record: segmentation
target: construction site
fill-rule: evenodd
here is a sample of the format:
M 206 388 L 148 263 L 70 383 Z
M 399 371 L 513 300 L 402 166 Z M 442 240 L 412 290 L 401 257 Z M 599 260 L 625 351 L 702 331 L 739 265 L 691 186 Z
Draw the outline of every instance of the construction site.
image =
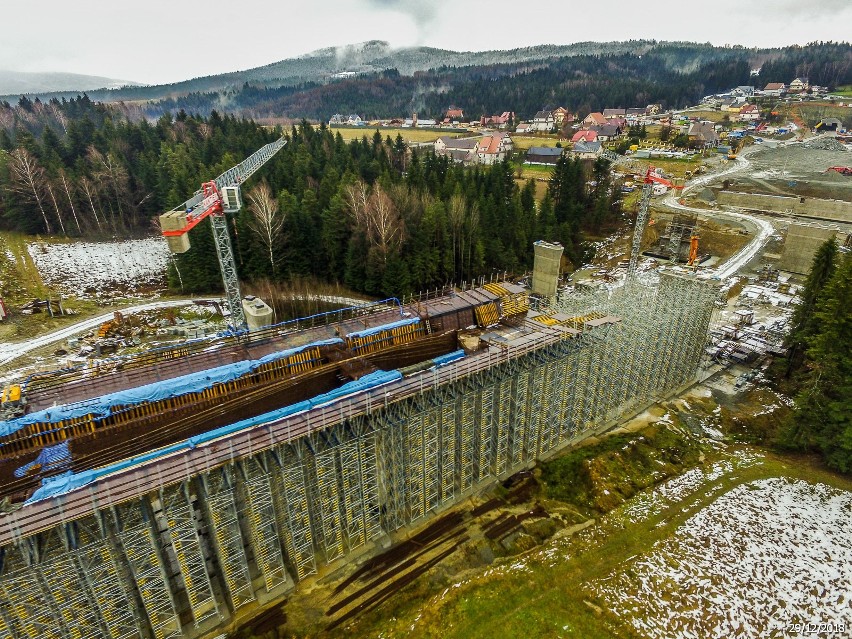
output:
M 665 274 L 652 286 L 632 280 L 610 292 L 567 298 L 538 296 L 511 282 L 491 282 L 466 290 L 442 290 L 404 304 L 394 300 L 269 327 L 260 331 L 112 360 L 97 369 L 83 367 L 34 376 L 20 385 L 29 412 L 1 423 L 0 460 L 5 507 L 0 519 L 0 630 L 10 637 L 204 637 L 249 606 L 263 605 L 353 552 L 389 539 L 401 528 L 429 517 L 489 484 L 506 477 L 692 381 L 700 362 L 719 287 L 712 282 Z

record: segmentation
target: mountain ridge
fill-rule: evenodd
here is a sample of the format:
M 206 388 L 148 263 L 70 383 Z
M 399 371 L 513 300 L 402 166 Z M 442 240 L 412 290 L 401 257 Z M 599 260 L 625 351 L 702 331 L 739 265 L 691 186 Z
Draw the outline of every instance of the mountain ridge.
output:
M 8 99 L 24 94 L 31 98 L 71 97 L 84 91 L 93 99 L 108 102 L 127 100 L 148 100 L 185 95 L 197 92 L 235 90 L 247 84 L 263 87 L 293 86 L 304 83 L 333 81 L 335 75 L 344 72 L 360 74 L 378 73 L 394 68 L 404 75 L 445 67 L 453 68 L 544 61 L 549 59 L 587 55 L 609 55 L 625 53 L 644 53 L 658 47 L 686 46 L 716 51 L 723 49 L 712 45 L 677 41 L 635 40 L 604 42 L 583 41 L 566 45 L 545 44 L 511 49 L 496 49 L 484 51 L 456 51 L 423 46 L 394 48 L 387 41 L 371 40 L 365 42 L 321 48 L 311 52 L 252 68 L 192 78 L 172 83 L 149 85 L 136 84 L 119 88 L 98 87 L 57 89 L 50 91 L 0 91 L 0 97 Z
M 138 85 L 140 83 L 99 76 L 61 72 L 23 72 L 0 69 L 0 94 L 30 94 L 49 93 L 65 91 L 85 91 L 103 89 L 116 89 L 126 86 Z

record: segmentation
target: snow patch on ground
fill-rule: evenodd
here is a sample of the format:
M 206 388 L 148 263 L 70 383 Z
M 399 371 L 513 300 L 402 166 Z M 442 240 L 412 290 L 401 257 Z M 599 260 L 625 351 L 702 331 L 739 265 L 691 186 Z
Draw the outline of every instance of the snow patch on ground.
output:
M 96 243 L 82 242 L 49 244 L 45 243 L 29 243 L 27 248 L 44 282 L 66 294 L 72 294 L 80 297 L 113 294 L 132 296 L 138 288 L 157 289 L 164 287 L 166 270 L 169 260 L 169 249 L 161 237 L 146 239 Z
M 660 485 L 653 489 L 639 494 L 614 511 L 614 515 L 624 517 L 629 523 L 637 523 L 657 515 L 670 506 L 682 501 L 700 489 L 702 485 L 714 481 L 738 468 L 744 468 L 754 465 L 759 458 L 749 453 L 740 451 L 735 453 L 728 459 L 719 461 L 707 467 L 701 467 L 695 468 Z
M 629 561 L 610 576 L 589 584 L 606 605 L 648 639 L 681 639 L 707 637 L 790 637 L 789 623 L 845 623 L 849 629 L 850 585 L 852 581 L 852 539 L 848 534 L 852 511 L 852 494 L 821 484 L 812 485 L 803 481 L 773 478 L 735 487 L 685 522 L 673 536 L 654 545 L 649 554 Z

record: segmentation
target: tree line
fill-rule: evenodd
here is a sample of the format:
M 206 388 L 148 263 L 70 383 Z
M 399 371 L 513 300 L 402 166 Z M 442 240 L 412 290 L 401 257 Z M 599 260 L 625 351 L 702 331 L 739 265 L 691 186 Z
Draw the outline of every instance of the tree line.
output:
M 0 103 L 0 228 L 31 234 L 39 233 L 86 237 L 123 237 L 150 232 L 154 216 L 179 204 L 193 194 L 202 181 L 211 179 L 269 141 L 277 135 L 250 121 L 214 112 L 208 117 L 192 117 L 181 111 L 174 118 L 168 113 L 155 122 L 128 120 L 119 109 L 93 102 L 84 96 L 72 100 L 30 101 L 24 98 L 17 106 Z
M 607 161 L 591 163 L 562 157 L 541 203 L 536 204 L 535 182 L 517 183 L 512 164 L 503 161 L 490 166 L 464 167 L 431 152 L 409 152 L 401 139 L 382 138 L 379 132 L 347 144 L 324 125 L 317 129 L 304 122 L 289 132 L 288 143 L 277 155 L 258 184 L 248 188 L 245 207 L 233 221 L 235 252 L 241 276 L 246 279 L 284 281 L 302 277 L 315 277 L 328 282 L 341 282 L 351 289 L 376 296 L 398 295 L 452 283 L 470 282 L 499 270 L 520 273 L 532 268 L 532 242 L 540 238 L 563 243 L 568 260 L 578 265 L 588 257 L 582 243 L 583 231 L 596 231 L 621 219 L 619 189 L 612 182 Z M 193 248 L 177 258 L 171 274 L 171 284 L 195 290 L 219 290 L 220 278 L 208 230 L 193 234 Z
M 835 240 L 829 240 L 818 250 L 801 296 L 801 302 L 795 310 L 787 340 L 788 355 L 775 370 L 775 381 L 795 395 L 795 407 L 791 416 L 774 437 L 775 443 L 783 447 L 820 453 L 828 466 L 845 473 L 852 473 L 852 313 L 852 255 L 840 253 Z

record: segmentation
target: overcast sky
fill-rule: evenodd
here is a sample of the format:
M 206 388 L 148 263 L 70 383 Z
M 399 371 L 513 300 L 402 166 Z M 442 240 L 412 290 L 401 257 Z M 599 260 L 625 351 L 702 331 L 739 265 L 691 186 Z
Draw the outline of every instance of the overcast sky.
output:
M 852 0 L 686 0 L 644 3 L 634 0 L 543 2 L 520 2 L 516 0 L 209 0 L 153 0 L 131 3 L 121 0 L 4 0 L 2 9 L 3 27 L 0 37 L 0 69 L 19 71 L 63 71 L 150 83 L 162 83 L 259 66 L 326 47 L 381 38 L 396 46 L 425 45 L 456 50 L 509 49 L 537 44 L 636 39 L 682 40 L 751 46 L 777 46 L 821 40 L 849 40 L 852 21 Z

